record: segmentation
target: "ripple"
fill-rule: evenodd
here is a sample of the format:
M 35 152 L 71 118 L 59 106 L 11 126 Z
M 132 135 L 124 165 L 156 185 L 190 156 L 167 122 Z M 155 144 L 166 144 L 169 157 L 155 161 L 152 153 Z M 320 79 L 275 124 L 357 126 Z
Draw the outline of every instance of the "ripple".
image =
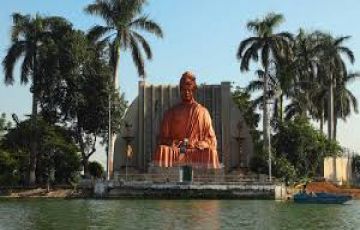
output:
M 360 224 L 360 201 L 352 201 L 350 205 L 329 205 L 301 204 L 256 200 L 60 200 L 33 199 L 29 200 L 0 200 L 0 229 L 10 230 L 15 229 L 134 229 L 169 229 L 173 230 L 182 229 L 261 229 L 350 229 L 357 229 Z

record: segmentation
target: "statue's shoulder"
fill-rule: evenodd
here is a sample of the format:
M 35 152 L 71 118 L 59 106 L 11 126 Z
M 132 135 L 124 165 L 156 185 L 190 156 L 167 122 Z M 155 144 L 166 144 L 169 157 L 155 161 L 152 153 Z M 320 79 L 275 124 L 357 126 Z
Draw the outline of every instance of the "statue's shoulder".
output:
M 199 103 L 197 103 L 197 108 L 200 110 L 208 113 L 208 109 L 206 107 Z

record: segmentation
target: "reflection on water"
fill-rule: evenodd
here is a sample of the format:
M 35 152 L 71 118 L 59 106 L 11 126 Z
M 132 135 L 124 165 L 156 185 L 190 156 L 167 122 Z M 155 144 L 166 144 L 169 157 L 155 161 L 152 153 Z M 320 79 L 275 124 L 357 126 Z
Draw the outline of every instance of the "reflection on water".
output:
M 55 200 L 33 199 L 31 200 L 0 200 L 0 229 L 104 229 L 195 229 L 316 229 L 360 229 L 360 201 L 353 201 L 348 205 L 311 205 L 255 200 L 131 200 Z

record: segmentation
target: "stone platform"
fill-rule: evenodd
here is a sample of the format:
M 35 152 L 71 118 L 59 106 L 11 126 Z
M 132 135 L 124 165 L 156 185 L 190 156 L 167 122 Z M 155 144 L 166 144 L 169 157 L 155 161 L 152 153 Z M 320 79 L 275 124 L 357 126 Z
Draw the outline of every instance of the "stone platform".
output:
M 100 191 L 104 192 L 101 194 L 94 194 L 98 197 L 104 198 L 137 199 L 274 199 L 275 195 L 275 185 L 270 183 L 239 182 L 207 183 L 175 183 L 171 182 L 165 183 L 158 183 L 143 181 L 111 181 L 109 182 L 101 182 L 93 187 Z M 104 187 L 104 189 L 99 189 L 99 187 Z

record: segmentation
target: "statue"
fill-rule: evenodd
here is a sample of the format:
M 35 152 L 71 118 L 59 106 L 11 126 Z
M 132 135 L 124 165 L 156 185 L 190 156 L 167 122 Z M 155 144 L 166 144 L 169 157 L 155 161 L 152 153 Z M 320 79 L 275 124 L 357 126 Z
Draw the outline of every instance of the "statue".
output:
M 154 164 L 161 167 L 184 166 L 191 166 L 197 168 L 204 168 L 215 169 L 220 168 L 217 151 L 217 142 L 210 115 L 207 109 L 195 101 L 194 97 L 194 93 L 197 89 L 195 76 L 190 72 L 186 71 L 182 76 L 180 82 L 180 93 L 182 101 L 165 112 L 161 126 L 158 144 L 154 157 Z

